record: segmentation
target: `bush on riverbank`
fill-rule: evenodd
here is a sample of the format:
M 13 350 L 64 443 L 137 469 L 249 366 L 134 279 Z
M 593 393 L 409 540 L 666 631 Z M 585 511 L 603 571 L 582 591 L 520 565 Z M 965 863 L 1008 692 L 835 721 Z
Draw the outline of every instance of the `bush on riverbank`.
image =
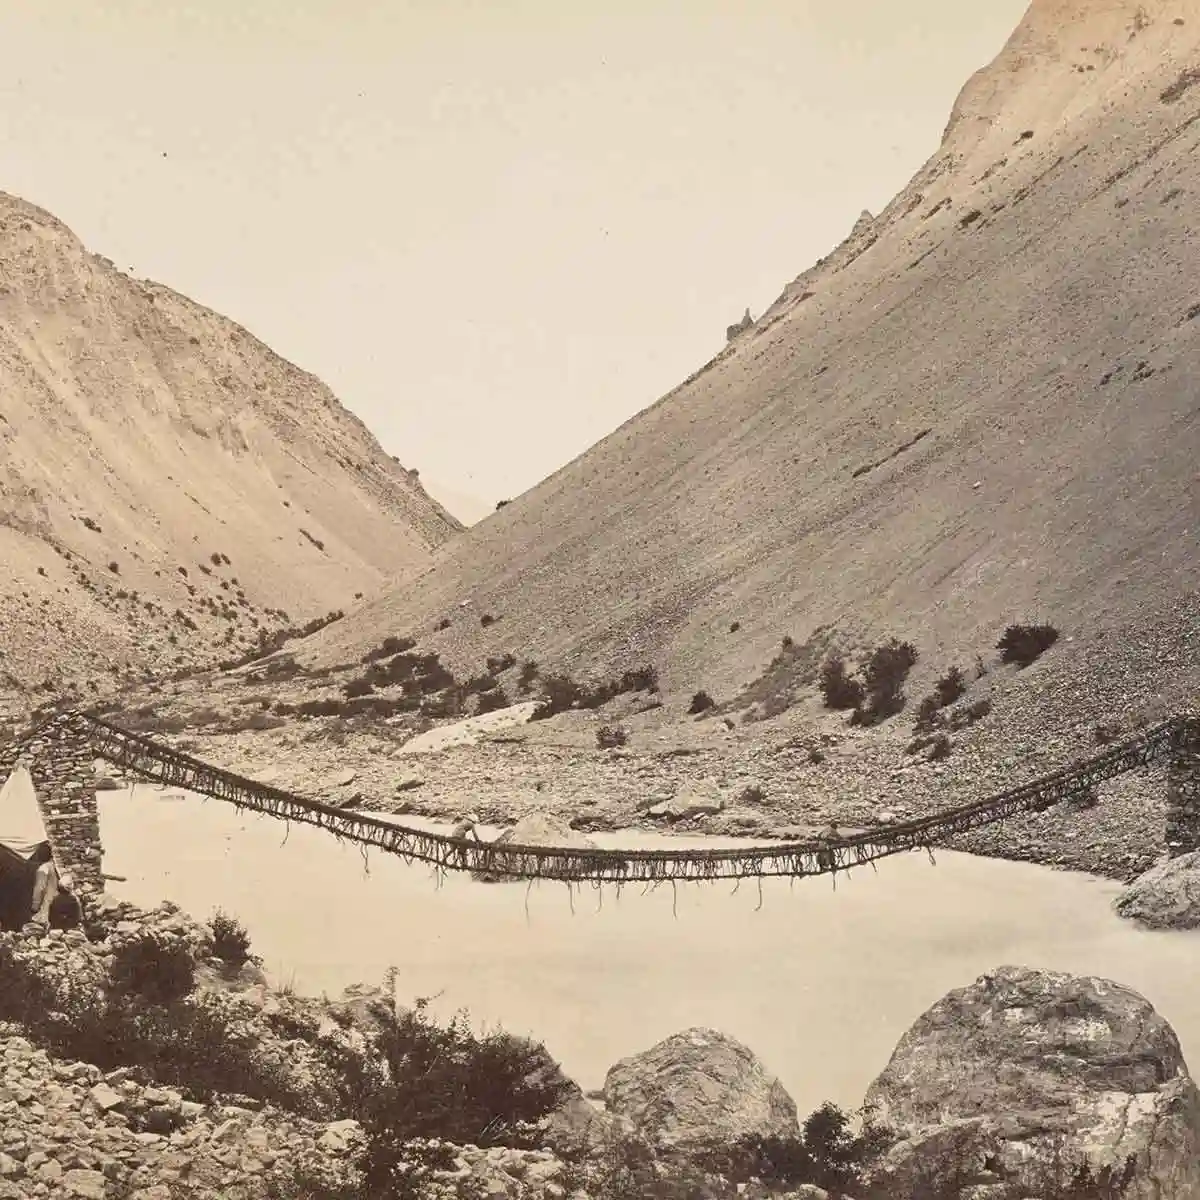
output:
M 412 1009 L 402 1009 L 391 998 L 374 1001 L 368 1008 L 376 1031 L 372 1055 L 358 1055 L 331 1041 L 322 1043 L 322 1059 L 343 1110 L 361 1122 L 368 1139 L 363 1169 L 367 1195 L 403 1195 L 398 1189 L 407 1177 L 412 1157 L 409 1145 L 414 1139 L 433 1138 L 480 1147 L 536 1148 L 542 1139 L 538 1124 L 571 1096 L 575 1089 L 542 1046 L 500 1031 L 478 1037 L 462 1015 L 441 1026 L 427 1015 L 427 1002 L 419 1000 Z

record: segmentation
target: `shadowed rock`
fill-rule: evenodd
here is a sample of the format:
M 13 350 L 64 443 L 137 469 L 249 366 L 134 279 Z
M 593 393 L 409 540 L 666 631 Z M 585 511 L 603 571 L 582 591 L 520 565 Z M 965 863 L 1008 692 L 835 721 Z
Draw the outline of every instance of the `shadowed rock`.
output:
M 904 1139 L 889 1152 L 877 1179 L 895 1200 L 913 1200 L 931 1194 L 955 1196 L 967 1187 L 1005 1186 L 1015 1195 L 1059 1195 L 1085 1166 L 1095 1177 L 1107 1169 L 1120 1173 L 1133 1158 L 1133 1179 L 1123 1195 L 1129 1200 L 1182 1200 L 1200 1193 L 1200 1094 L 1189 1075 L 1174 1031 L 1138 992 L 1106 980 L 1005 966 L 946 996 L 923 1015 L 902 1039 L 885 1071 L 873 1084 L 866 1099 L 878 1119 Z
M 1181 930 L 1200 928 L 1200 850 L 1156 865 L 1137 879 L 1113 902 L 1118 914 L 1148 928 Z

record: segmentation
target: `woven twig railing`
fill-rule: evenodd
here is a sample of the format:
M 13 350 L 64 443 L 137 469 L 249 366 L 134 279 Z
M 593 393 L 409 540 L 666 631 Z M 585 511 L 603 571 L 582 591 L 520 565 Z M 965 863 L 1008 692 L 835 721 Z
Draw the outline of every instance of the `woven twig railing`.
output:
M 464 871 L 493 878 L 577 882 L 649 883 L 831 874 L 897 854 L 933 847 L 947 839 L 1026 812 L 1039 812 L 1090 790 L 1100 783 L 1174 752 L 1189 718 L 1170 719 L 1092 757 L 996 795 L 921 818 L 849 836 L 730 849 L 602 850 L 486 843 L 422 831 L 294 795 L 206 764 L 178 751 L 85 714 L 73 712 L 48 723 L 64 734 L 86 737 L 96 755 L 133 776 L 227 801 L 235 806 L 324 829 L 338 837 L 449 871 Z

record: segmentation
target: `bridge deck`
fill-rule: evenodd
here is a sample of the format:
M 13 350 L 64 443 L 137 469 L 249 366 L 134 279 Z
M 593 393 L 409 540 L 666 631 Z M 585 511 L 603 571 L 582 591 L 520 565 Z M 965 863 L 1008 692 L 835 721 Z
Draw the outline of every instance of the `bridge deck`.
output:
M 1093 788 L 1100 783 L 1175 752 L 1188 719 L 1175 717 L 1085 760 L 993 796 L 939 811 L 923 818 L 838 838 L 729 849 L 609 850 L 485 843 L 422 831 L 367 814 L 352 813 L 233 774 L 90 715 L 72 712 L 54 719 L 37 733 L 86 744 L 88 751 L 133 776 L 221 799 L 238 807 L 321 828 L 339 837 L 447 871 L 465 871 L 505 879 L 624 883 L 731 879 L 780 876 L 801 877 L 835 873 L 893 855 L 936 846 L 948 838 L 1025 813 L 1041 811 Z

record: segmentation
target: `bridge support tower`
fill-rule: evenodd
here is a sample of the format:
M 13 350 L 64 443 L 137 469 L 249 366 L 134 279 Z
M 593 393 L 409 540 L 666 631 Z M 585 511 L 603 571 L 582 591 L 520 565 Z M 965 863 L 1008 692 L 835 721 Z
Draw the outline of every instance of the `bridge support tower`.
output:
M 1168 766 L 1166 827 L 1166 841 L 1172 858 L 1200 849 L 1200 717 L 1192 716 L 1180 721 Z
M 95 757 L 89 730 L 69 714 L 55 719 L 29 740 L 0 750 L 0 783 L 23 759 L 29 768 L 58 870 L 70 872 L 74 876 L 75 890 L 99 890 L 103 887 L 102 854 L 94 764 Z

